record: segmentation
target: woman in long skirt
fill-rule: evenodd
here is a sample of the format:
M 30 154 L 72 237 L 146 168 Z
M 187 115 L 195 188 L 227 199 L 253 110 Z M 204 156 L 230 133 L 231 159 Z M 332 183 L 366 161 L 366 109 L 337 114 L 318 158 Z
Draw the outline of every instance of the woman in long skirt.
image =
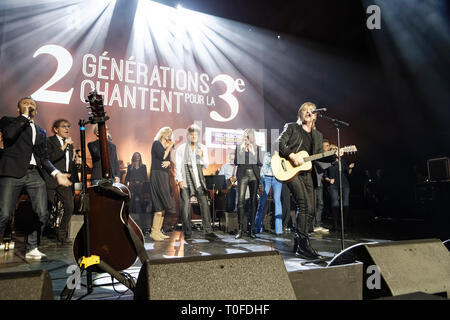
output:
M 170 176 L 169 172 L 170 164 L 170 153 L 174 143 L 172 139 L 172 129 L 169 127 L 164 127 L 159 130 L 152 145 L 151 156 L 152 161 L 151 165 L 150 182 L 150 187 L 152 207 L 152 212 L 154 212 L 153 222 L 150 237 L 155 241 L 162 241 L 169 237 L 165 235 L 160 231 L 163 223 L 165 210 L 166 211 L 171 208 L 174 202 L 172 197 L 172 193 L 170 185 Z

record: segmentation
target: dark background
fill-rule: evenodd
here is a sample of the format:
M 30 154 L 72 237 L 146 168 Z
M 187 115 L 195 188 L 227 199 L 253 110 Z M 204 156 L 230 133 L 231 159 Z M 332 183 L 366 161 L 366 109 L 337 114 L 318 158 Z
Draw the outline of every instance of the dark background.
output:
M 389 200 L 383 210 L 390 216 L 405 218 L 424 217 L 423 208 L 431 204 L 422 202 L 424 198 L 433 202 L 436 198 L 421 183 L 427 179 L 427 159 L 449 157 L 450 143 L 450 75 L 449 6 L 447 1 L 356 1 L 352 0 L 332 1 L 291 1 L 228 1 L 184 0 L 159 2 L 175 6 L 179 4 L 186 8 L 234 20 L 265 29 L 273 34 L 273 42 L 264 53 L 264 106 L 266 128 L 282 128 L 284 123 L 295 121 L 298 108 L 304 101 L 313 101 L 320 107 L 328 108 L 327 115 L 351 123 L 340 131 L 342 145 L 355 144 L 358 149 L 357 155 L 346 157 L 357 164 L 351 182 L 354 208 L 362 197 L 366 168 L 374 178 L 376 169 L 382 169 L 384 177 L 384 188 Z M 369 30 L 366 25 L 367 14 L 366 9 L 371 3 L 381 6 L 381 30 Z M 319 119 L 317 126 L 332 142 L 337 143 L 335 128 L 325 120 Z M 433 208 L 448 217 L 448 192 L 442 195 L 445 203 Z M 272 68 L 275 60 L 278 68 Z M 429 194 L 423 195 L 425 188 Z

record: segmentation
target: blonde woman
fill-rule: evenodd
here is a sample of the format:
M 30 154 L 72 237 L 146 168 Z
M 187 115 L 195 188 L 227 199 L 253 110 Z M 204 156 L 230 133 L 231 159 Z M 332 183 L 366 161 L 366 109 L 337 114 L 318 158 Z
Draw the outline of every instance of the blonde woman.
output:
M 156 241 L 161 241 L 169 237 L 163 234 L 161 230 L 164 218 L 164 214 L 167 209 L 170 209 L 173 203 L 172 194 L 170 184 L 170 176 L 169 172 L 170 164 L 170 153 L 174 143 L 172 139 L 172 129 L 169 127 L 163 127 L 158 132 L 153 143 L 151 153 L 151 160 L 152 158 L 150 177 L 150 188 L 152 207 L 152 211 L 154 214 L 150 238 Z
M 241 144 L 236 146 L 235 157 L 234 162 L 237 167 L 238 195 L 238 208 L 239 230 L 236 239 L 238 239 L 245 235 L 254 238 L 256 237 L 254 231 L 254 225 L 256 209 L 256 198 L 258 185 L 260 177 L 260 167 L 262 166 L 259 155 L 260 151 L 255 140 L 255 133 L 253 129 L 245 129 L 243 136 L 243 140 Z M 245 213 L 245 195 L 248 185 L 250 193 L 250 211 Z

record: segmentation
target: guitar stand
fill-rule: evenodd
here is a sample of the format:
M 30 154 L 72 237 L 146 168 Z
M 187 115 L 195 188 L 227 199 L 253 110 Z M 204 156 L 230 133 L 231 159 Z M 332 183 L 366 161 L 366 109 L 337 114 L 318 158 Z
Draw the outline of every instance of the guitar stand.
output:
M 80 277 L 79 281 L 81 281 L 81 276 L 85 270 L 86 271 L 87 283 L 86 282 L 87 294 L 83 295 L 80 299 L 92 293 L 93 289 L 92 271 L 90 268 L 94 266 L 99 269 L 109 274 L 130 290 L 134 291 L 136 285 L 133 279 L 126 278 L 123 274 L 114 269 L 105 262 L 101 261 L 101 257 L 95 255 L 91 255 L 90 251 L 89 222 L 89 197 L 87 191 L 87 169 L 86 158 L 85 135 L 85 125 L 93 122 L 91 121 L 80 120 L 79 123 L 80 128 L 82 163 L 82 188 L 79 212 L 83 213 L 84 217 L 84 231 L 86 256 L 82 257 L 79 262 L 80 273 Z M 76 288 L 69 288 L 67 283 L 60 295 L 61 300 L 69 300 L 72 298 Z M 101 180 L 100 182 L 103 192 L 113 192 L 112 188 L 108 188 L 112 185 L 112 181 Z
M 340 206 L 341 228 L 341 251 L 343 251 L 345 247 L 344 242 L 344 217 L 343 210 L 342 187 L 342 170 L 340 150 L 341 150 L 340 143 L 340 127 L 343 126 L 349 126 L 349 123 L 339 120 L 326 116 L 321 113 L 318 113 L 318 116 L 325 119 L 329 120 L 333 123 L 336 128 L 337 132 L 338 152 L 338 161 L 339 183 L 339 188 Z
M 132 278 L 131 279 L 126 277 L 121 273 L 115 270 L 105 262 L 101 261 L 99 256 L 92 255 L 88 257 L 83 257 L 79 265 L 80 269 L 80 280 L 84 271 L 88 272 L 87 273 L 87 282 L 86 286 L 88 293 L 78 299 L 81 299 L 87 296 L 93 292 L 92 275 L 92 271 L 89 270 L 89 267 L 94 266 L 109 274 L 130 290 L 134 292 L 136 284 Z M 61 300 L 71 300 L 76 289 L 76 288 L 69 289 L 67 284 L 60 295 Z

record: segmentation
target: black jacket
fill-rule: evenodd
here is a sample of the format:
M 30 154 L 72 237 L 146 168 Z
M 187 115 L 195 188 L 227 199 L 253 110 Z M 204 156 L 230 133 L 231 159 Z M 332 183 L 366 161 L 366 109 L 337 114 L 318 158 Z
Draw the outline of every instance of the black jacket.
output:
M 66 162 L 65 156 L 66 152 L 61 149 L 61 145 L 58 138 L 55 134 L 47 139 L 48 150 L 48 154 L 49 160 L 53 163 L 56 168 L 62 172 L 66 172 Z M 74 182 L 74 163 L 73 158 L 74 152 L 73 147 L 70 143 L 68 146 L 69 150 L 69 169 L 67 172 L 71 174 L 70 180 Z M 47 186 L 47 188 L 52 189 L 56 188 L 58 184 L 55 180 L 47 174 L 44 174 L 45 179 Z
M 101 155 L 100 151 L 99 140 L 88 142 L 88 148 L 92 158 L 93 166 L 91 177 L 91 180 L 97 180 L 102 179 Z M 115 145 L 108 141 L 107 142 L 108 146 L 108 150 L 112 177 L 117 177 L 121 178 L 120 169 Z
M 298 123 L 294 122 L 295 123 L 287 123 L 284 127 L 282 132 L 278 139 L 279 149 L 279 155 L 287 159 L 290 153 L 297 153 L 300 149 L 303 141 L 302 140 L 301 127 Z M 317 129 L 312 129 L 313 151 L 312 149 L 313 154 L 319 153 L 323 152 L 323 135 Z
M 234 164 L 238 166 L 237 167 L 236 177 L 238 180 L 245 175 L 245 170 L 244 166 L 241 165 L 245 163 L 245 152 L 241 150 L 241 145 L 236 145 L 235 154 Z M 260 160 L 260 149 L 257 145 L 256 152 L 256 154 L 249 153 L 249 164 L 251 164 L 251 168 L 252 168 L 256 178 L 257 178 L 258 182 L 260 178 L 260 169 L 262 165 L 261 161 Z
M 15 118 L 11 117 L 3 117 L 0 121 L 0 128 L 3 137 L 4 147 L 0 160 L 0 176 L 7 176 L 17 178 L 25 176 L 31 160 L 31 156 L 33 153 L 39 170 L 41 174 L 44 170 L 49 174 L 55 170 L 54 166 L 50 161 L 48 157 L 47 142 L 46 131 L 35 124 L 36 134 L 35 144 L 32 143 L 32 133 L 29 120 L 22 115 Z
M 291 123 L 287 123 L 284 127 L 282 132 L 277 141 L 279 145 L 279 155 L 287 159 L 289 158 L 289 154 L 299 152 L 302 145 L 303 140 L 301 130 L 302 130 L 301 126 L 296 122 Z M 312 129 L 311 136 L 312 134 L 312 154 L 315 154 L 324 152 L 323 147 L 323 136 L 321 132 L 316 129 Z M 313 180 L 316 187 L 320 185 L 321 174 L 320 177 L 315 165 L 313 165 Z M 320 159 L 321 162 L 330 162 L 334 161 L 335 157 L 334 156 L 330 156 L 325 158 Z

